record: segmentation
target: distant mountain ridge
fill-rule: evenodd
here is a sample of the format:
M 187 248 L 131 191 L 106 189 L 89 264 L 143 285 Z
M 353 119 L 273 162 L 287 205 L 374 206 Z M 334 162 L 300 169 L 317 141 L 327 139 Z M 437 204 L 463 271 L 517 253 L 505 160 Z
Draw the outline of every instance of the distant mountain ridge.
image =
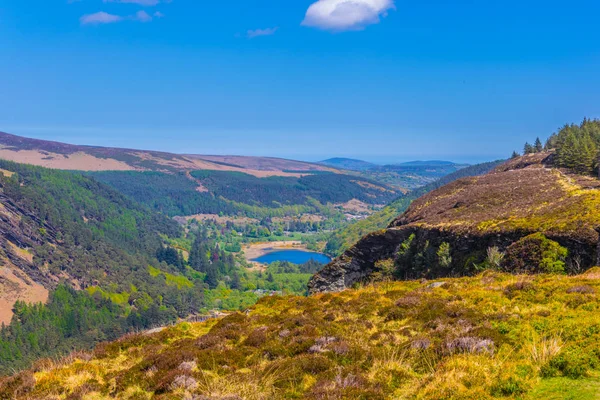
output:
M 319 162 L 319 164 L 326 165 L 332 167 L 349 170 L 356 171 L 364 171 L 379 166 L 376 164 L 365 161 L 357 159 L 347 158 L 337 158 L 332 158 L 325 160 Z
M 391 164 L 391 165 L 408 167 L 432 166 L 441 166 L 462 165 L 469 165 L 467 164 L 463 164 L 455 163 L 450 161 L 436 160 L 430 160 L 426 161 L 416 160 L 417 161 L 413 161 L 398 163 Z

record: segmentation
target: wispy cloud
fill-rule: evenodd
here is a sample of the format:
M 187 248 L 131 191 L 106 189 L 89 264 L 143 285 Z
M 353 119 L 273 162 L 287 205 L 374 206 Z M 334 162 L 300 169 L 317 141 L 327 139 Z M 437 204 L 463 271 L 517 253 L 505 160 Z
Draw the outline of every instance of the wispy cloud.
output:
M 95 25 L 116 23 L 122 21 L 123 17 L 116 15 L 111 14 L 104 12 L 96 12 L 98 13 L 89 14 L 85 15 L 80 18 L 80 23 L 83 25 Z
M 273 27 L 275 28 L 258 29 L 254 30 L 248 30 L 247 33 L 247 37 L 251 39 L 256 37 L 273 35 L 277 32 L 279 28 L 277 27 Z
M 133 18 L 135 20 L 141 22 L 151 22 L 153 18 L 153 17 L 148 14 L 147 12 L 143 11 L 138 11 Z
M 131 21 L 135 21 L 144 23 L 151 22 L 155 18 L 161 18 L 165 16 L 161 13 L 156 11 L 152 16 L 145 11 L 142 10 L 133 15 L 123 16 L 111 14 L 104 12 L 98 12 L 93 14 L 89 14 L 85 15 L 80 18 L 80 23 L 83 25 L 95 25 L 108 24 L 115 23 L 128 20 Z
M 104 3 L 116 3 L 133 4 L 137 4 L 143 6 L 155 6 L 159 4 L 161 0 L 103 0 Z
M 388 11 L 395 8 L 394 0 L 319 0 L 309 6 L 302 24 L 303 25 L 326 30 L 339 31 L 363 29 L 367 25 L 375 24 L 380 22 L 380 17 L 387 16 Z

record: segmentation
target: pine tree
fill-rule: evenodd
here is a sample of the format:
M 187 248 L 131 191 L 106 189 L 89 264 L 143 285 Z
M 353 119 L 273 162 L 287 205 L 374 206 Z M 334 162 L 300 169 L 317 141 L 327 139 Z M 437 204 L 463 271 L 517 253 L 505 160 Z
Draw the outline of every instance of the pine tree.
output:
M 219 280 L 218 272 L 217 269 L 216 265 L 212 264 L 208 264 L 208 265 L 206 269 L 206 275 L 205 282 L 209 287 L 210 289 L 214 289 L 218 286 Z
M 557 150 L 557 157 L 558 165 L 562 167 L 569 168 L 575 168 L 576 164 L 577 156 L 575 153 L 575 149 L 577 145 L 577 138 L 573 131 L 569 130 L 560 136 L 560 144 Z
M 513 152 L 511 156 L 511 159 L 514 159 L 520 157 L 520 154 L 518 152 L 514 151 Z
M 576 168 L 575 166 L 576 171 L 585 174 L 590 174 L 594 172 L 596 164 L 597 156 L 598 151 L 596 145 L 592 139 L 588 134 L 584 134 L 582 138 L 580 139 L 576 150 L 579 155 L 577 159 Z
M 543 146 L 541 140 L 537 137 L 534 144 L 534 149 L 536 153 L 543 151 Z
M 524 146 L 524 154 L 529 154 L 534 153 L 534 147 L 530 144 L 527 141 Z
M 238 273 L 236 272 L 234 272 L 232 276 L 232 279 L 230 284 L 230 288 L 233 289 L 240 290 L 242 287 L 240 278 Z

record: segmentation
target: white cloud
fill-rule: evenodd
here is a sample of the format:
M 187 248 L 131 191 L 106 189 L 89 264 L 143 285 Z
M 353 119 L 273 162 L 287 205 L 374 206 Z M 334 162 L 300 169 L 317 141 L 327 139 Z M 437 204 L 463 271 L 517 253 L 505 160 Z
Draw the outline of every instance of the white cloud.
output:
M 154 18 L 144 11 L 138 11 L 132 19 L 133 19 L 140 22 L 149 22 Z
M 338 31 L 363 29 L 367 25 L 379 23 L 381 16 L 387 16 L 387 12 L 392 9 L 395 9 L 394 0 L 318 0 L 309 7 L 302 25 L 328 30 Z
M 84 15 L 80 19 L 80 23 L 83 25 L 92 25 L 107 24 L 119 22 L 123 20 L 123 17 L 116 15 L 111 14 L 104 12 L 96 12 L 98 13 Z
M 155 6 L 159 4 L 161 0 L 103 0 L 104 3 L 118 3 L 133 4 L 137 4 L 143 6 Z
M 274 35 L 277 31 L 279 28 L 277 27 L 273 27 L 275 28 L 258 29 L 254 30 L 248 30 L 247 33 L 247 37 L 251 39 L 256 37 L 263 36 L 267 36 Z
M 160 18 L 164 16 L 161 12 L 157 12 L 152 15 L 149 14 L 145 11 L 142 10 L 133 15 L 123 16 L 109 14 L 105 12 L 99 12 L 92 14 L 85 15 L 80 18 L 81 25 L 95 25 L 115 23 L 127 20 L 131 21 L 135 21 L 145 23 L 153 21 L 153 17 Z

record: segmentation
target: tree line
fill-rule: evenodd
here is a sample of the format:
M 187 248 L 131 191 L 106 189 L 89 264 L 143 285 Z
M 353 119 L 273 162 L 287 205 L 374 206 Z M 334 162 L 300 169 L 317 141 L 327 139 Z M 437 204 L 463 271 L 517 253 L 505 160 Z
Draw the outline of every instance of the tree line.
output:
M 542 151 L 555 150 L 554 164 L 559 167 L 571 169 L 574 172 L 582 174 L 591 174 L 595 175 L 599 173 L 600 139 L 600 120 L 584 118 L 581 124 L 568 124 L 564 126 L 557 132 L 551 135 L 543 146 L 538 137 L 533 145 L 526 143 L 524 147 L 524 154 L 528 154 L 537 153 Z M 519 156 L 519 154 L 515 152 L 512 157 Z

